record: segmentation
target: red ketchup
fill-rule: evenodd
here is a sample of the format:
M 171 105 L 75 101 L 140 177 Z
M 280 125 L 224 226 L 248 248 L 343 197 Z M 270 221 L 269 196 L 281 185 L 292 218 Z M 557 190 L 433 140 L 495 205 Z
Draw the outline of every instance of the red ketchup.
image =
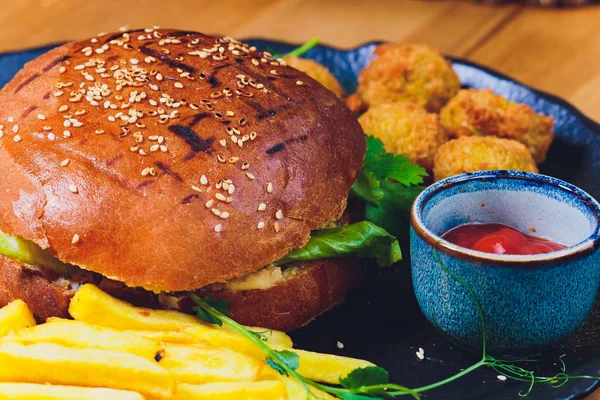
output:
M 498 223 L 472 223 L 460 225 L 444 233 L 441 237 L 446 240 L 456 245 L 470 249 L 483 252 L 497 254 L 507 254 L 520 255 L 548 253 L 566 248 L 567 246 L 545 239 L 525 234 L 516 229 L 506 225 Z

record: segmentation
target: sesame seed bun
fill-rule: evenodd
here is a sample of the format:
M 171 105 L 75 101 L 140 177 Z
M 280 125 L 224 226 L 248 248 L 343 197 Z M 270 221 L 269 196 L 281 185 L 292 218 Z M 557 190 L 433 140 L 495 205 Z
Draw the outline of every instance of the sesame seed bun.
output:
M 312 231 L 342 217 L 349 192 L 361 169 L 365 150 L 365 136 L 353 115 L 334 94 L 303 73 L 232 39 L 207 36 L 199 33 L 151 29 L 103 35 L 93 39 L 63 45 L 27 64 L 0 93 L 0 171 L 0 231 L 26 238 L 49 250 L 61 260 L 131 286 L 155 292 L 192 290 L 252 273 L 286 255 L 291 249 L 305 245 Z M 50 295 L 59 310 L 63 295 Z

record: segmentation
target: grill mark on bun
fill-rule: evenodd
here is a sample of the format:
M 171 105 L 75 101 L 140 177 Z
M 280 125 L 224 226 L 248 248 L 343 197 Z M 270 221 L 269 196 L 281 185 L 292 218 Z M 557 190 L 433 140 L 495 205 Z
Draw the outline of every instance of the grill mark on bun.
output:
M 120 154 L 108 161 L 106 165 L 109 166 L 113 166 L 116 162 L 122 158 L 123 158 L 123 154 Z
M 51 94 L 50 92 L 46 92 L 43 97 L 44 100 L 48 100 L 49 99 Z
M 137 49 L 144 55 L 153 57 L 157 59 L 171 67 L 178 68 L 190 73 L 198 72 L 196 68 L 187 64 L 173 60 L 172 60 L 164 54 L 162 54 L 155 50 L 148 47 L 148 44 L 144 44 Z
M 179 174 L 174 171 L 166 164 L 162 162 L 158 161 L 154 163 L 156 166 L 168 175 L 180 182 L 183 182 L 183 180 Z
M 201 196 L 197 194 L 191 194 L 187 196 L 181 201 L 182 206 L 183 205 L 188 204 L 192 202 L 193 200 L 202 198 L 201 197 Z
M 214 74 L 212 75 L 210 75 L 207 79 L 207 81 L 213 88 L 219 86 L 220 84 L 219 80 L 216 78 Z
M 304 142 L 308 139 L 308 135 L 303 135 L 297 138 L 289 138 L 285 140 L 285 141 L 275 145 L 270 148 L 266 150 L 266 154 L 271 155 L 283 150 L 288 145 L 295 142 Z
M 15 94 L 17 93 L 26 86 L 32 82 L 40 76 L 40 74 L 39 73 L 35 73 L 25 80 L 18 85 L 15 89 L 13 93 Z
M 25 117 L 37 109 L 37 106 L 33 105 L 23 112 L 21 115 L 22 118 Z
M 71 56 L 65 55 L 60 57 L 59 57 L 54 60 L 43 68 L 42 70 L 43 72 L 47 72 L 57 65 L 71 58 Z
M 212 153 L 212 145 L 216 137 L 210 137 L 206 139 L 201 138 L 191 129 L 185 126 L 179 125 L 172 125 L 168 127 L 168 130 L 184 140 L 187 143 L 191 150 L 189 154 L 185 156 L 184 160 L 188 160 L 192 158 L 199 152 L 204 152 L 210 154 Z
M 187 126 L 189 128 L 193 128 L 199 121 L 203 119 L 211 116 L 211 114 L 209 113 L 199 113 L 195 115 L 194 116 Z

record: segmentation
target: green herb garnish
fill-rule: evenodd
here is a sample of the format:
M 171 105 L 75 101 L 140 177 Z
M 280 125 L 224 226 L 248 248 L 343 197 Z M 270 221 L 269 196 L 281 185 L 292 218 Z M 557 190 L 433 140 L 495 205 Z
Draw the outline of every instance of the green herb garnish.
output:
M 388 382 L 388 373 L 380 367 L 370 367 L 358 369 L 352 372 L 340 382 L 341 388 L 315 382 L 300 375 L 297 371 L 299 364 L 299 356 L 292 350 L 286 350 L 280 351 L 274 350 L 252 332 L 225 315 L 214 307 L 214 299 L 202 299 L 194 293 L 187 293 L 196 305 L 195 309 L 204 311 L 197 315 L 206 322 L 215 324 L 214 320 L 219 320 L 218 326 L 225 324 L 237 331 L 258 346 L 265 354 L 267 364 L 282 375 L 290 377 L 298 381 L 307 393 L 307 400 L 311 397 L 310 387 L 318 389 L 344 400 L 381 399 L 385 397 L 395 397 L 401 395 L 411 395 L 415 398 L 419 398 L 418 394 L 403 386 Z M 208 314 L 211 318 L 205 318 Z
M 294 56 L 299 57 L 307 52 L 314 47 L 320 42 L 320 38 L 316 37 L 313 37 L 312 39 L 284 55 L 278 54 L 273 54 L 273 58 L 277 59 L 283 57 L 287 57 Z
M 405 233 L 399 230 L 405 226 L 405 222 L 408 217 L 411 205 L 415 198 L 423 189 L 420 185 L 427 174 L 422 167 L 412 164 L 409 159 L 403 156 L 390 154 L 385 151 L 383 143 L 378 139 L 372 136 L 367 136 L 367 149 L 363 168 L 358 180 L 352 187 L 352 194 L 365 201 L 365 216 L 367 220 L 385 229 L 397 237 Z
M 274 263 L 280 265 L 295 261 L 302 261 L 328 258 L 353 256 L 357 257 L 376 258 L 379 266 L 388 266 L 401 259 L 400 247 L 396 238 L 381 228 L 368 221 L 363 221 L 349 225 L 317 230 L 312 232 L 311 237 L 304 247 L 292 250 L 289 254 Z

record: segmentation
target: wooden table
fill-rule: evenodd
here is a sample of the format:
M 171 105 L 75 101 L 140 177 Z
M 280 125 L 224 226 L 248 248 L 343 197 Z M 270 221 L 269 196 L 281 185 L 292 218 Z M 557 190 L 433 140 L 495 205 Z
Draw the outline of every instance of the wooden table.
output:
M 553 10 L 523 7 L 519 5 L 493 6 L 460 2 L 437 2 L 390 0 L 217 0 L 213 1 L 181 0 L 158 1 L 148 0 L 0 0 L 0 51 L 18 50 L 59 41 L 83 38 L 128 24 L 133 27 L 157 25 L 225 34 L 237 37 L 264 37 L 300 43 L 318 35 L 324 42 L 343 47 L 355 46 L 370 40 L 423 42 L 439 48 L 447 54 L 464 57 L 494 68 L 530 85 L 566 98 L 593 119 L 600 121 L 600 7 Z
M 524 7 L 519 5 L 493 6 L 460 2 L 435 2 L 392 0 L 257 0 L 253 1 L 231 0 L 216 0 L 212 1 L 184 0 L 155 1 L 149 0 L 0 0 L 0 52 L 23 49 L 61 41 L 84 38 L 125 25 L 140 27 L 156 25 L 224 34 L 237 37 L 263 37 L 301 43 L 315 36 L 332 45 L 349 47 L 373 40 L 422 42 L 437 47 L 447 54 L 468 58 L 503 72 L 525 83 L 566 98 L 592 118 L 600 122 L 600 7 L 565 10 L 551 10 Z M 593 394 L 589 399 L 600 400 L 600 394 Z

